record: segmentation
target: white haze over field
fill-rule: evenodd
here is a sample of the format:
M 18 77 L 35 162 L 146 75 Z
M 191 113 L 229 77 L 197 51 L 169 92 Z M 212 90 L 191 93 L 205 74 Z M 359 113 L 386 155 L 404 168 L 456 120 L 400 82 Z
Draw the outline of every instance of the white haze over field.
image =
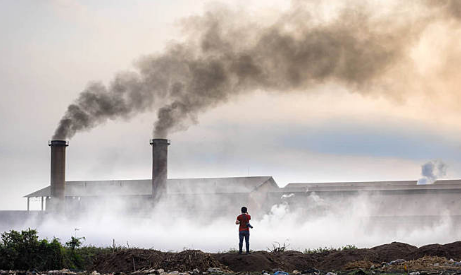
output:
M 303 213 L 290 209 L 289 202 L 294 196 L 284 197 L 279 203 L 272 206 L 269 212 L 259 215 L 249 212 L 252 217 L 251 223 L 254 227 L 250 234 L 250 249 L 255 250 L 267 250 L 279 245 L 284 245 L 293 250 L 315 249 L 321 247 L 330 247 L 337 248 L 349 245 L 360 247 L 369 247 L 397 241 L 419 246 L 431 243 L 447 243 L 459 240 L 461 233 L 448 216 L 441 212 L 442 218 L 434 224 L 423 224 L 392 217 L 380 221 L 367 219 L 375 203 L 366 196 L 356 196 L 352 203 L 343 208 L 338 205 L 332 205 L 313 193 L 307 198 Z M 111 199 L 79 217 L 55 218 L 50 217 L 37 227 L 40 237 L 50 239 L 57 236 L 63 243 L 72 236 L 85 237 L 84 245 L 112 246 L 114 241 L 116 246 L 150 248 L 165 251 L 181 251 L 185 249 L 196 249 L 208 252 L 220 252 L 238 248 L 238 227 L 235 223 L 235 219 L 239 213 L 238 209 L 230 209 L 226 215 L 214 215 L 199 211 L 195 217 L 182 215 L 179 209 L 188 208 L 179 201 L 177 207 L 159 205 L 152 213 L 127 212 L 125 202 L 115 199 Z M 216 202 L 203 200 L 211 211 Z M 331 208 L 320 215 L 313 214 L 324 207 Z M 228 214 L 235 211 L 235 217 Z M 28 225 L 37 223 L 31 220 Z M 439 208 L 436 204 L 432 208 Z M 18 227 L 17 230 L 26 229 Z

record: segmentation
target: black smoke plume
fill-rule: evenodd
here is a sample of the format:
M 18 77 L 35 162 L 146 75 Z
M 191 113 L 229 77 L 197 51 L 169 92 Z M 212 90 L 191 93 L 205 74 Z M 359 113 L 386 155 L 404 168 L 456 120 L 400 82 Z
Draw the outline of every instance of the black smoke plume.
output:
M 109 120 L 132 118 L 136 114 L 157 108 L 157 120 L 154 127 L 154 138 L 166 138 L 169 132 L 184 129 L 192 123 L 196 123 L 200 113 L 225 102 L 238 94 L 259 90 L 270 92 L 309 92 L 316 85 L 328 82 L 334 82 L 346 86 L 352 91 L 364 94 L 377 93 L 381 96 L 392 94 L 403 95 L 405 91 L 390 91 L 383 83 L 397 64 L 408 57 L 408 50 L 416 42 L 426 26 L 435 20 L 449 16 L 456 17 L 459 13 L 449 8 L 459 6 L 455 0 L 443 5 L 436 1 L 420 1 L 419 5 L 426 8 L 420 16 L 407 18 L 396 10 L 395 17 L 379 18 L 373 10 L 360 5 L 347 6 L 331 20 L 318 21 L 315 12 L 299 1 L 294 1 L 292 9 L 282 14 L 277 22 L 266 26 L 244 19 L 244 15 L 222 9 L 185 20 L 185 32 L 188 38 L 183 42 L 170 45 L 163 53 L 143 58 L 138 62 L 136 72 L 119 74 L 108 87 L 98 83 L 90 84 L 68 108 L 54 135 L 54 139 L 69 139 L 77 132 L 90 129 Z

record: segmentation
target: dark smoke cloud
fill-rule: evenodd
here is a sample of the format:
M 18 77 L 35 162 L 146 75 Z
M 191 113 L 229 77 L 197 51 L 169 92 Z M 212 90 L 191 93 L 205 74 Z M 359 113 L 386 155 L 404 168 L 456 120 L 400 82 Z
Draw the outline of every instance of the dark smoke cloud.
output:
M 226 22 L 220 17 L 210 13 L 199 19 L 202 32 L 196 44 L 199 54 L 187 60 L 189 71 L 187 82 L 183 83 L 181 92 L 170 97 L 171 102 L 160 109 L 158 113 L 158 119 L 155 125 L 154 136 L 165 137 L 169 131 L 179 124 L 192 118 L 196 118 L 197 114 L 226 101 L 233 95 L 259 89 L 268 91 L 285 92 L 308 90 L 313 85 L 328 81 L 338 81 L 362 93 L 368 93 L 367 88 L 401 57 L 405 52 L 409 40 L 401 33 L 410 33 L 409 29 L 394 29 L 390 31 L 380 22 L 371 22 L 368 15 L 356 10 L 355 12 L 345 11 L 339 19 L 326 25 L 312 26 L 309 22 L 309 16 L 302 20 L 305 15 L 301 10 L 289 15 L 296 20 L 281 21 L 267 28 L 260 29 L 252 24 L 236 29 L 225 29 Z M 235 39 L 235 33 L 239 37 L 246 37 L 240 32 L 256 32 L 243 41 Z M 287 32 L 288 27 L 296 30 Z
M 185 30 L 189 37 L 185 42 L 172 45 L 162 54 L 142 58 L 138 63 L 138 72 L 119 74 L 108 88 L 100 84 L 91 84 L 68 109 L 53 138 L 70 138 L 78 131 L 90 129 L 106 121 L 121 118 L 128 119 L 137 114 L 152 109 L 154 104 L 159 106 L 153 135 L 157 138 L 166 138 L 169 132 L 185 129 L 192 123 L 196 123 L 199 114 L 228 100 L 238 94 L 259 90 L 274 92 L 309 91 L 313 86 L 326 82 L 338 82 L 356 92 L 366 94 L 379 92 L 383 97 L 393 93 L 384 88 L 374 89 L 382 84 L 381 80 L 390 77 L 386 74 L 397 64 L 406 58 L 409 50 L 430 21 L 423 15 L 414 19 L 404 20 L 399 13 L 399 20 L 377 18 L 373 12 L 360 6 L 350 6 L 341 11 L 335 19 L 319 23 L 315 18 L 315 14 L 299 2 L 293 2 L 293 8 L 281 16 L 277 22 L 268 26 L 261 26 L 254 22 L 245 22 L 242 16 L 223 9 L 187 19 Z M 430 1 L 421 1 L 421 6 L 433 7 L 446 14 L 451 8 Z M 446 5 L 458 7 L 457 0 Z M 455 18 L 458 13 L 449 14 Z M 396 91 L 402 95 L 406 91 Z
M 457 0 L 443 0 L 445 1 L 437 0 L 427 0 L 427 4 L 435 8 L 441 9 L 444 14 L 444 16 L 458 20 L 461 19 L 461 1 Z
M 147 90 L 145 84 L 140 81 L 139 76 L 132 74 L 125 73 L 117 76 L 108 89 L 100 83 L 92 83 L 81 93 L 76 101 L 68 107 L 66 114 L 61 120 L 57 129 L 53 137 L 55 139 L 62 139 L 71 138 L 76 132 L 92 128 L 104 122 L 108 119 L 128 118 L 137 113 L 148 109 L 152 104 L 154 94 Z

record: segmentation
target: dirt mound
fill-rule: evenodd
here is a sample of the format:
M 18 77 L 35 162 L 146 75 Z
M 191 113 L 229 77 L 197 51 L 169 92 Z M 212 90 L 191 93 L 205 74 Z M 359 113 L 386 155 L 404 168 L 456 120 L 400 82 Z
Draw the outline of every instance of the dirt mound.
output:
M 416 259 L 421 258 L 425 256 L 431 256 L 444 257 L 448 259 L 461 260 L 461 242 L 456 242 L 443 245 L 437 244 L 433 244 L 420 247 L 419 249 L 411 254 L 411 259 Z
M 386 244 L 374 247 L 370 249 L 372 251 L 376 253 L 380 262 L 387 262 L 398 259 L 409 259 L 410 255 L 414 254 L 418 249 L 416 246 L 409 245 L 404 243 L 397 242 L 393 242 L 390 244 Z
M 297 251 L 289 251 L 273 253 L 264 251 L 258 251 L 248 255 L 239 255 L 235 253 L 220 253 L 214 255 L 215 259 L 225 265 L 231 270 L 236 272 L 249 271 L 260 271 L 264 270 L 268 271 L 281 270 L 291 271 L 296 269 L 301 270 L 309 269 L 317 265 L 318 262 L 314 254 L 307 254 Z
M 239 272 L 260 271 L 265 270 L 270 272 L 276 270 L 292 271 L 297 270 L 302 271 L 316 269 L 326 271 L 335 271 L 363 268 L 368 269 L 372 267 L 387 270 L 396 270 L 400 271 L 424 269 L 429 270 L 439 270 L 439 267 L 451 266 L 458 268 L 461 264 L 454 262 L 461 259 L 461 241 L 444 245 L 427 245 L 420 248 L 403 243 L 393 242 L 394 243 L 377 246 L 369 249 L 351 249 L 339 251 L 327 251 L 320 253 L 303 253 L 296 251 L 272 252 L 260 251 L 247 255 L 239 255 L 235 253 L 224 253 L 210 254 L 195 250 L 189 250 L 178 253 L 161 252 L 154 250 L 131 249 L 123 250 L 110 254 L 101 255 L 96 258 L 91 269 L 104 273 L 117 272 L 132 272 L 136 270 L 161 269 L 168 271 L 190 271 L 194 269 L 205 271 L 212 267 Z M 390 262 L 398 259 L 403 259 L 391 264 Z M 453 259 L 453 262 L 446 259 Z
M 89 268 L 92 270 L 96 270 L 102 273 L 121 272 L 132 272 L 136 270 L 148 268 L 154 266 L 158 263 L 162 261 L 164 256 L 162 252 L 154 250 L 134 249 L 127 249 L 114 252 L 114 253 L 98 255 L 94 261 L 92 267 Z
M 276 253 L 262 252 L 256 252 L 247 256 L 243 256 L 233 253 L 215 254 L 215 258 L 230 269 L 237 272 L 246 271 L 255 271 L 279 269 L 288 271 L 297 270 L 304 270 L 314 268 L 321 270 L 337 270 L 352 269 L 353 267 L 347 264 L 355 262 L 361 262 L 360 267 L 365 268 L 372 265 L 380 266 L 382 262 L 389 262 L 389 261 L 406 257 L 417 249 L 416 247 L 401 243 L 392 243 L 383 245 L 369 249 L 352 249 L 340 251 L 328 251 L 320 253 L 309 253 L 305 254 L 297 251 L 288 251 Z M 365 261 L 367 264 L 362 266 Z
M 214 255 L 215 259 L 224 265 L 226 265 L 230 270 L 238 272 L 245 271 L 254 271 L 271 270 L 275 268 L 282 268 L 286 267 L 277 259 L 276 255 L 268 252 L 260 251 L 259 252 L 255 252 L 249 255 L 239 255 L 235 253 L 222 253 Z
M 319 261 L 318 259 L 322 257 L 321 256 L 314 254 L 306 254 L 296 251 L 286 251 L 278 256 L 281 262 L 284 263 L 287 268 L 285 270 L 291 271 L 296 269 L 301 271 L 304 270 L 311 269 L 316 266 Z
M 344 269 L 344 267 L 347 263 L 359 261 L 370 261 L 374 262 L 379 261 L 379 255 L 375 252 L 369 249 L 350 249 L 352 250 L 337 251 L 330 253 L 324 257 L 320 259 L 318 259 L 318 263 L 315 267 L 322 270 L 339 270 Z
M 205 271 L 209 268 L 220 268 L 225 270 L 227 268 L 214 258 L 211 254 L 202 252 L 197 250 L 188 250 L 178 253 L 166 253 L 164 258 L 160 265 L 155 267 L 164 269 L 168 271 L 181 271 L 179 272 L 187 271 L 191 271 L 197 269 L 201 271 Z
M 188 271 L 196 269 L 204 271 L 211 267 L 226 269 L 222 264 L 213 258 L 211 254 L 202 252 L 197 250 L 188 250 L 178 253 L 174 253 L 162 252 L 154 250 L 128 249 L 115 252 L 116 253 L 100 255 L 96 258 L 93 265 L 90 269 L 103 273 L 122 272 L 132 272 L 137 270 L 158 269 L 163 269 L 167 271 Z

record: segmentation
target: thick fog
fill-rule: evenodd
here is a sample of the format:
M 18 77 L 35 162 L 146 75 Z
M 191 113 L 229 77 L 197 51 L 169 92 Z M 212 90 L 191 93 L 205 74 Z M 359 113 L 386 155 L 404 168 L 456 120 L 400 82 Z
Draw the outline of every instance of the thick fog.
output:
M 328 247 L 338 248 L 348 245 L 354 245 L 358 247 L 370 247 L 394 241 L 398 241 L 420 246 L 431 243 L 446 243 L 454 241 L 461 237 L 458 229 L 459 223 L 450 219 L 448 211 L 442 201 L 422 202 L 423 207 L 417 205 L 400 209 L 396 205 L 400 203 L 387 202 L 388 209 L 382 209 L 381 198 L 367 195 L 359 195 L 343 199 L 322 198 L 314 192 L 299 199 L 294 193 L 281 196 L 276 203 L 266 209 L 259 209 L 254 213 L 250 207 L 247 212 L 252 216 L 251 223 L 254 227 L 250 234 L 251 250 L 267 250 L 279 245 L 286 245 L 288 249 L 301 250 Z M 86 211 L 74 212 L 69 208 L 66 216 L 56 216 L 51 213 L 47 214 L 44 220 L 30 220 L 24 225 L 18 224 L 15 229 L 24 229 L 30 226 L 38 229 L 40 236 L 48 238 L 57 237 L 66 242 L 72 236 L 85 237 L 84 245 L 111 246 L 153 248 L 164 251 L 180 251 L 184 249 L 197 249 L 210 252 L 218 252 L 238 248 L 238 227 L 235 223 L 236 218 L 240 213 L 240 205 L 225 205 L 211 194 L 195 197 L 193 202 L 185 200 L 170 200 L 159 203 L 152 210 L 150 201 L 140 203 L 116 198 L 103 198 L 96 203 L 89 204 Z M 430 217 L 438 214 L 438 218 Z

